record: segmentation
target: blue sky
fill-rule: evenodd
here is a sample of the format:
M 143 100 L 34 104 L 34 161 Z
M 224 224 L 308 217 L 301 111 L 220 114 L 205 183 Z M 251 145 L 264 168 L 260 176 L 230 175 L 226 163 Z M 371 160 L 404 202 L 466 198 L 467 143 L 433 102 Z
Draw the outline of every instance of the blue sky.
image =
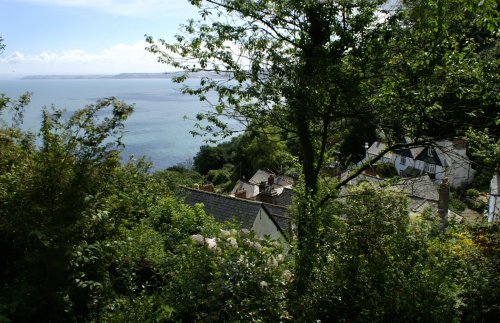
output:
M 168 70 L 168 66 L 159 64 L 153 56 L 145 51 L 144 34 L 169 39 L 179 30 L 179 25 L 196 16 L 197 10 L 186 0 L 0 0 L 0 34 L 4 39 L 6 50 L 0 55 L 0 76 L 17 76 L 39 74 L 97 74 L 129 72 L 162 72 Z

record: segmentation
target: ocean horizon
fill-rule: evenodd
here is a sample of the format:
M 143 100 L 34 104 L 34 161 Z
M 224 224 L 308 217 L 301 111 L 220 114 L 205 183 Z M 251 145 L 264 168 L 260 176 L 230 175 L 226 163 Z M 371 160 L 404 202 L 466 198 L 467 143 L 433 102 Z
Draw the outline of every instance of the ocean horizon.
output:
M 26 110 L 23 125 L 20 127 L 24 130 L 38 131 L 41 124 L 41 113 L 44 106 L 49 107 L 53 105 L 70 113 L 89 104 L 93 104 L 100 99 L 113 96 L 130 104 L 134 104 L 134 112 L 125 123 L 125 133 L 123 140 L 125 147 L 122 153 L 122 160 L 127 161 L 131 156 L 138 157 L 144 156 L 154 163 L 154 169 L 158 170 L 190 161 L 198 151 L 200 146 L 206 143 L 202 137 L 193 137 L 189 131 L 194 129 L 196 114 L 209 109 L 207 102 L 202 102 L 195 96 L 184 95 L 180 91 L 183 85 L 174 83 L 168 78 L 155 78 L 153 79 L 18 79 L 0 80 L 0 92 L 14 99 L 24 92 L 32 92 L 32 99 Z M 186 84 L 193 86 L 198 85 L 199 79 L 187 79 Z

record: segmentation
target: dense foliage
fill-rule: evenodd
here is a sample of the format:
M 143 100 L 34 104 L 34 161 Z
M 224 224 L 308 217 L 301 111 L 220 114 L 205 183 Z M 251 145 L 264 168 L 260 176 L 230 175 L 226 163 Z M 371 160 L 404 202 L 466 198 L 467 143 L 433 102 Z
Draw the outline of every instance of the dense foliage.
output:
M 406 199 L 401 193 L 382 189 L 366 183 L 346 191 L 323 209 L 321 243 L 308 293 L 296 295 L 292 288 L 295 278 L 294 244 L 286 248 L 270 240 L 256 238 L 251 232 L 218 223 L 199 207 L 185 206 L 173 193 L 178 192 L 177 185 L 199 180 L 200 176 L 181 169 L 151 173 L 149 164 L 142 159 L 119 165 L 117 157 L 120 148 L 110 142 L 89 140 L 106 137 L 115 130 L 104 125 L 121 125 L 131 107 L 109 98 L 86 108 L 64 121 L 60 113 L 46 114 L 41 145 L 35 145 L 33 135 L 12 127 L 2 127 L 2 158 L 0 182 L 1 251 L 6 265 L 1 268 L 0 313 L 1 321 L 204 321 L 363 321 L 367 320 L 382 321 L 491 321 L 499 315 L 498 301 L 500 292 L 496 279 L 500 264 L 500 233 L 498 225 L 477 225 L 470 227 L 452 223 L 445 232 L 432 212 L 420 217 L 410 217 Z M 73 128 L 81 116 L 86 116 L 82 133 Z M 107 119 L 91 113 L 101 109 L 110 108 Z M 48 119 L 58 126 L 49 126 Z
M 468 137 L 476 140 L 471 153 L 493 166 L 498 158 L 498 74 L 490 72 L 497 67 L 498 13 L 495 1 L 441 0 L 403 1 L 403 10 L 385 20 L 380 17 L 382 1 L 193 0 L 203 17 L 186 25 L 187 36 L 178 36 L 178 44 L 160 43 L 184 58 L 197 58 L 199 66 L 186 65 L 161 51 L 151 38 L 151 51 L 159 54 L 161 59 L 189 71 L 211 69 L 231 78 L 231 82 L 202 78 L 201 88 L 184 90 L 202 97 L 213 89 L 221 95 L 213 113 L 199 116 L 215 124 L 225 134 L 232 133 L 217 117 L 234 117 L 251 125 L 246 134 L 218 147 L 203 147 L 195 160 L 196 169 L 222 184 L 260 168 L 275 170 L 286 165 L 288 151 L 297 155 L 302 169 L 292 212 L 296 218 L 297 234 L 286 247 L 230 224 L 219 224 L 200 207 L 183 205 L 180 185 L 202 181 L 201 175 L 178 167 L 152 174 L 150 165 L 143 159 L 120 163 L 121 139 L 124 123 L 134 108 L 113 98 L 105 98 L 70 115 L 56 109 L 45 110 L 39 133 L 22 132 L 19 128 L 29 93 L 16 100 L 0 96 L 0 156 L 0 256 L 4 264 L 0 269 L 0 321 L 199 321 L 471 321 L 493 321 L 500 316 L 498 273 L 500 269 L 500 225 L 442 223 L 431 209 L 420 215 L 411 214 L 403 193 L 366 183 L 340 191 L 336 182 L 321 181 L 319 174 L 331 147 L 340 149 L 359 127 L 360 138 L 370 138 L 378 129 L 394 140 L 401 135 L 447 134 L 469 130 Z M 489 131 L 477 132 L 477 126 L 487 124 Z M 230 43 L 239 44 L 239 58 Z M 456 105 L 463 107 L 457 116 L 452 112 Z M 450 120 L 451 126 L 435 129 Z
M 248 179 L 252 177 L 255 172 L 260 169 L 273 172 L 277 174 L 283 174 L 287 172 L 293 171 L 293 164 L 290 151 L 286 144 L 273 128 L 267 128 L 260 131 L 255 131 L 250 129 L 228 141 L 220 143 L 216 146 L 210 146 L 206 145 L 202 146 L 194 158 L 194 169 L 203 175 L 207 175 L 206 180 L 221 188 L 219 190 L 226 191 L 232 189 L 236 180 L 245 178 Z
M 209 123 L 198 125 L 202 131 L 227 136 L 232 134 L 231 129 L 223 122 L 228 116 L 256 130 L 271 126 L 280 130 L 280 139 L 294 141 L 294 152 L 300 162 L 305 197 L 297 209 L 298 266 L 297 293 L 306 292 L 313 261 L 318 251 L 320 226 L 320 209 L 334 194 L 321 195 L 320 174 L 332 148 L 338 151 L 337 159 L 347 159 L 346 152 L 355 155 L 361 150 L 361 142 L 372 140 L 377 133 L 389 142 L 389 149 L 401 148 L 404 135 L 411 139 L 413 145 L 424 144 L 432 137 L 464 136 L 469 127 L 475 132 L 487 126 L 498 139 L 498 104 L 499 100 L 498 47 L 499 26 L 498 1 L 442 0 L 418 0 L 389 2 L 381 0 L 318 1 L 282 0 L 244 1 L 240 0 L 191 0 L 199 10 L 200 19 L 188 21 L 173 43 L 148 37 L 149 51 L 157 55 L 159 61 L 186 71 L 177 81 L 182 82 L 193 72 L 214 71 L 218 77 L 202 77 L 198 87 L 185 87 L 184 92 L 206 100 L 207 93 L 215 91 L 219 98 L 208 113 L 200 114 L 198 118 Z
M 151 174 L 151 165 L 141 159 L 121 165 L 119 161 L 121 131 L 125 120 L 132 110 L 130 106 L 111 98 L 89 106 L 68 117 L 61 110 L 45 111 L 39 143 L 35 143 L 35 134 L 22 132 L 15 126 L 2 126 L 0 177 L 0 248 L 5 266 L 1 268 L 0 315 L 1 320 L 25 321 L 124 320 L 140 321 L 168 319 L 201 320 L 225 316 L 245 318 L 249 315 L 281 315 L 282 311 L 273 306 L 264 311 L 252 300 L 261 289 L 273 303 L 276 296 L 283 303 L 283 291 L 278 291 L 285 257 L 280 246 L 266 240 L 258 240 L 248 232 L 239 232 L 231 227 L 226 230 L 199 207 L 193 208 L 182 204 L 175 195 L 180 184 L 193 184 L 200 176 L 183 169 L 161 171 Z M 280 266 L 268 266 L 280 252 Z M 241 290 L 232 285 L 235 279 L 241 284 Z M 2 106 L 2 111 L 13 106 L 9 104 Z M 225 306 L 234 303 L 232 310 Z M 193 239 L 202 235 L 208 238 Z

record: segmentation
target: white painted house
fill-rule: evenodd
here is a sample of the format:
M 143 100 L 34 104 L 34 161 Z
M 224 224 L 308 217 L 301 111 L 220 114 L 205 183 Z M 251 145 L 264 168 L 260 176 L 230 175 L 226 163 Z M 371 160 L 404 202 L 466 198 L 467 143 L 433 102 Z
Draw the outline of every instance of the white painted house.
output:
M 499 221 L 500 219 L 500 180 L 499 175 L 495 174 L 492 179 L 490 183 L 490 192 L 488 210 L 487 214 L 488 222 Z
M 413 177 L 426 174 L 437 184 L 441 183 L 442 178 L 447 176 L 451 187 L 456 188 L 465 186 L 471 183 L 474 175 L 475 171 L 471 166 L 471 163 L 466 154 L 466 148 L 463 141 L 458 141 L 442 140 L 425 147 L 405 148 L 386 153 L 379 161 L 381 163 L 392 163 L 401 177 Z M 367 150 L 363 162 L 378 156 L 387 146 L 381 142 L 374 142 Z M 412 141 L 406 139 L 407 144 Z

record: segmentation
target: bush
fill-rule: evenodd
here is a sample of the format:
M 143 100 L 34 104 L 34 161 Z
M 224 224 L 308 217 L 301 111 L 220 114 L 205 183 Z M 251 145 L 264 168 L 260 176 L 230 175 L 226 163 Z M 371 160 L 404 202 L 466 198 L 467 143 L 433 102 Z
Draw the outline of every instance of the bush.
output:
M 163 303 L 173 307 L 173 320 L 190 322 L 194 321 L 215 322 L 225 321 L 229 322 L 252 321 L 274 322 L 281 321 L 287 316 L 286 305 L 286 292 L 291 278 L 289 261 L 283 253 L 282 248 L 273 241 L 256 239 L 253 235 L 240 231 L 233 230 L 227 231 L 223 230 L 218 234 L 214 236 L 193 235 L 190 240 L 180 246 L 172 260 L 173 267 L 170 271 L 169 284 L 165 286 L 162 294 Z
M 480 196 L 480 192 L 478 190 L 471 188 L 472 189 L 468 189 L 466 193 L 467 195 L 467 197 L 472 198 L 474 199 L 479 197 Z
M 396 169 L 393 164 L 387 163 L 383 163 L 385 164 L 378 164 L 374 167 L 376 167 L 376 171 L 379 176 L 383 178 L 391 178 L 399 175 Z
M 413 321 L 436 322 L 482 321 L 494 317 L 497 312 L 499 287 L 494 284 L 499 262 L 492 261 L 494 257 L 484 256 L 485 251 L 494 253 L 498 259 L 498 232 L 481 229 L 474 238 L 465 227 L 450 222 L 444 231 L 438 216 L 410 218 L 405 198 L 394 192 L 377 190 L 368 182 L 356 188 L 349 188 L 345 200 L 332 203 L 325 217 L 333 219 L 324 233 L 322 246 L 309 292 L 298 301 L 302 305 L 294 319 L 308 321 L 337 322 L 391 321 L 406 322 Z M 487 248 L 483 251 L 475 239 L 481 239 Z M 486 299 L 480 295 L 490 295 Z
M 467 204 L 459 199 L 458 194 L 454 192 L 450 192 L 449 199 L 449 208 L 453 211 L 458 212 L 462 212 L 466 209 L 467 205 Z

